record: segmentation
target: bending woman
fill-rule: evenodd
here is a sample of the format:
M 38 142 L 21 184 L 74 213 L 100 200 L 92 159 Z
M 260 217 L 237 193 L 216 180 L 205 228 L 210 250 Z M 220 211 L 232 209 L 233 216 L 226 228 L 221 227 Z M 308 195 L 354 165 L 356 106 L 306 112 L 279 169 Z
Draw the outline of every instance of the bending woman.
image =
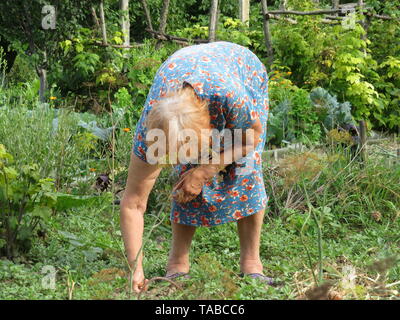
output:
M 240 268 L 242 273 L 272 284 L 273 280 L 265 276 L 259 253 L 261 228 L 268 199 L 264 186 L 261 161 L 261 155 L 265 144 L 268 113 L 268 76 L 265 67 L 253 53 L 246 48 L 229 42 L 216 42 L 208 44 L 194 45 L 179 50 L 166 60 L 158 70 L 136 129 L 126 188 L 121 204 L 121 229 L 129 262 L 133 269 L 133 287 L 138 293 L 146 284 L 142 263 L 143 256 L 141 251 L 145 212 L 149 195 L 161 170 L 160 159 L 167 159 L 174 164 L 180 178 L 174 188 L 171 214 L 172 232 L 172 242 L 166 272 L 167 277 L 174 278 L 189 273 L 189 250 L 196 228 L 201 226 L 214 227 L 224 223 L 237 222 L 240 245 Z M 207 139 L 207 133 L 216 131 L 224 133 L 216 145 L 214 139 Z M 165 133 L 164 138 L 154 138 L 154 133 Z M 186 137 L 187 129 L 192 132 L 192 141 Z M 165 142 L 164 149 L 160 143 Z M 154 147 L 157 141 L 158 149 Z

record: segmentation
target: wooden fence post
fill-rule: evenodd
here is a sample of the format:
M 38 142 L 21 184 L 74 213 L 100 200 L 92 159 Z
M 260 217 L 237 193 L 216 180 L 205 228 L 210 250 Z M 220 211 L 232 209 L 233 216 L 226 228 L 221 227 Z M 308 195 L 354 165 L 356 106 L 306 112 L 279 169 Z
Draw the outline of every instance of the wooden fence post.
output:
M 209 33 L 209 41 L 212 42 L 216 41 L 216 34 L 218 23 L 218 0 L 212 0 L 210 11 Z
M 239 17 L 242 22 L 248 26 L 249 25 L 250 11 L 250 1 L 248 0 L 239 0 L 239 8 L 240 12 L 239 13 Z
M 166 26 L 167 22 L 169 8 L 170 0 L 164 0 L 163 2 L 163 6 L 160 19 L 159 32 L 163 34 L 165 33 Z M 156 44 L 155 48 L 158 49 L 161 47 L 161 41 L 158 41 Z
M 104 9 L 104 5 L 103 0 L 101 0 L 100 3 L 100 9 L 99 7 L 100 15 L 101 30 L 102 34 L 102 41 L 103 45 L 107 45 L 108 43 L 107 38 L 106 27 L 105 18 Z
M 121 27 L 123 34 L 124 42 L 124 46 L 130 46 L 130 30 L 129 11 L 129 0 L 120 0 L 121 21 Z
M 339 9 L 339 6 L 340 0 L 332 0 L 332 9 L 336 9 L 335 10 Z M 334 16 L 338 16 L 338 13 L 335 13 Z
M 261 1 L 262 5 L 263 25 L 263 27 L 265 42 L 267 50 L 268 59 L 268 63 L 270 67 L 273 63 L 274 59 L 273 52 L 271 36 L 270 31 L 269 22 L 268 11 L 267 0 L 263 0 Z
M 360 131 L 360 146 L 359 144 L 360 150 L 360 155 L 363 163 L 364 162 L 366 161 L 366 154 L 367 136 L 367 131 L 366 122 L 363 120 L 362 119 L 359 123 Z
M 282 10 L 287 10 L 287 4 L 288 0 L 281 0 L 280 3 L 279 9 Z

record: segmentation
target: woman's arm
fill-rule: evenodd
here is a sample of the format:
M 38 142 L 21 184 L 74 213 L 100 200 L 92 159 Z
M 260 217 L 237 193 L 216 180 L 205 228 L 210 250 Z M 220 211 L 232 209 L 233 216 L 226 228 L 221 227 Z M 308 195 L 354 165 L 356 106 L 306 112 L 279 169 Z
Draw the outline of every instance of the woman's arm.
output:
M 175 186 L 174 190 L 182 190 L 184 194 L 180 194 L 175 198 L 180 202 L 187 202 L 193 199 L 200 193 L 205 182 L 213 177 L 228 165 L 244 157 L 254 150 L 258 143 L 263 130 L 262 125 L 258 118 L 249 130 L 253 130 L 253 139 L 249 141 L 245 138 L 245 134 L 242 138 L 242 143 L 226 149 L 221 153 L 219 154 L 219 158 L 214 162 L 211 160 L 209 164 L 203 164 L 187 172 Z
M 144 225 L 144 214 L 147 205 L 148 197 L 161 170 L 158 166 L 147 164 L 132 153 L 131 158 L 125 192 L 121 204 L 121 211 L 120 216 L 121 230 L 129 264 L 133 271 L 133 289 L 138 293 L 144 280 L 144 274 L 142 264 L 142 257 L 143 255 L 141 251 Z

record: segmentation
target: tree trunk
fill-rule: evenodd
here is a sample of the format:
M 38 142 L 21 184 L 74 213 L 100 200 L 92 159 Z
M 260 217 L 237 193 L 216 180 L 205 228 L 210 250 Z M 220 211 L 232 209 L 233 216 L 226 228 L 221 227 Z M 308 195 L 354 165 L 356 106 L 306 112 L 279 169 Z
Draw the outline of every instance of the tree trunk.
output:
M 281 0 L 279 9 L 282 10 L 287 10 L 287 4 L 288 0 Z
M 45 95 L 48 87 L 47 78 L 47 72 L 48 64 L 47 53 L 45 50 L 43 53 L 43 58 L 42 63 L 37 66 L 36 69 L 40 82 L 39 95 L 39 99 L 42 103 L 46 102 L 46 98 Z
M 152 20 L 151 17 L 150 12 L 147 5 L 147 1 L 145 0 L 141 0 L 141 1 L 146 18 L 148 26 L 149 29 L 153 30 Z
M 363 120 L 362 120 L 359 122 L 360 132 L 360 139 L 359 141 L 360 155 L 363 162 L 364 164 L 367 158 L 366 153 L 367 132 L 366 122 Z
M 46 102 L 45 94 L 47 90 L 47 70 L 42 67 L 38 67 L 37 69 L 37 73 L 39 77 L 40 82 L 39 95 L 39 101 L 43 103 Z
M 218 22 L 218 0 L 212 0 L 210 12 L 209 34 L 209 41 L 212 42 L 216 41 L 216 34 Z
M 239 17 L 242 22 L 247 25 L 249 25 L 250 9 L 250 1 L 248 0 L 239 0 L 239 8 L 240 12 L 239 13 Z
M 332 0 L 332 9 L 339 9 L 339 6 L 340 0 Z M 335 13 L 334 16 L 338 16 L 338 13 Z
M 97 15 L 96 10 L 92 5 L 91 10 L 94 23 L 100 32 L 101 32 L 101 28 Z
M 122 17 L 121 20 L 121 28 L 123 33 L 124 41 L 124 46 L 130 46 L 130 29 L 129 10 L 129 0 L 120 0 L 120 8 Z
M 272 44 L 271 36 L 270 31 L 269 22 L 268 15 L 267 17 L 268 11 L 267 0 L 261 0 L 262 4 L 263 23 L 263 27 L 265 40 L 266 47 L 267 49 L 268 61 L 270 68 L 272 65 L 274 60 Z
M 107 45 L 108 43 L 107 38 L 106 27 L 104 11 L 104 5 L 103 0 L 101 0 L 100 3 L 100 17 L 101 25 L 102 37 L 103 45 Z
M 320 4 L 320 0 L 313 0 L 314 3 L 316 8 L 319 8 Z
M 169 9 L 170 0 L 164 0 L 163 2 L 163 6 L 160 19 L 159 30 L 160 33 L 165 33 L 165 29 L 166 29 L 168 15 Z M 156 45 L 156 49 L 159 49 L 161 46 L 161 41 L 158 41 Z

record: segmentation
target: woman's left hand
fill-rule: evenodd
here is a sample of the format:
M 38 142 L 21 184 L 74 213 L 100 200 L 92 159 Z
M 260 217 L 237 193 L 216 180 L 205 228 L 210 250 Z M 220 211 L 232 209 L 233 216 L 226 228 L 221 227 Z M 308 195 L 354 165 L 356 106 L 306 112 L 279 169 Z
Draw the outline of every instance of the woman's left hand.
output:
M 199 166 L 189 170 L 183 174 L 173 189 L 174 196 L 173 196 L 175 200 L 181 203 L 185 203 L 190 201 L 197 197 L 201 193 L 204 183 L 211 178 L 217 173 L 215 169 L 210 166 Z
M 189 170 L 182 175 L 179 180 L 176 184 L 173 189 L 173 196 L 176 201 L 181 203 L 185 203 L 190 201 L 197 197 L 201 192 L 203 186 L 205 182 L 204 178 L 202 177 L 202 173 L 198 166 Z

